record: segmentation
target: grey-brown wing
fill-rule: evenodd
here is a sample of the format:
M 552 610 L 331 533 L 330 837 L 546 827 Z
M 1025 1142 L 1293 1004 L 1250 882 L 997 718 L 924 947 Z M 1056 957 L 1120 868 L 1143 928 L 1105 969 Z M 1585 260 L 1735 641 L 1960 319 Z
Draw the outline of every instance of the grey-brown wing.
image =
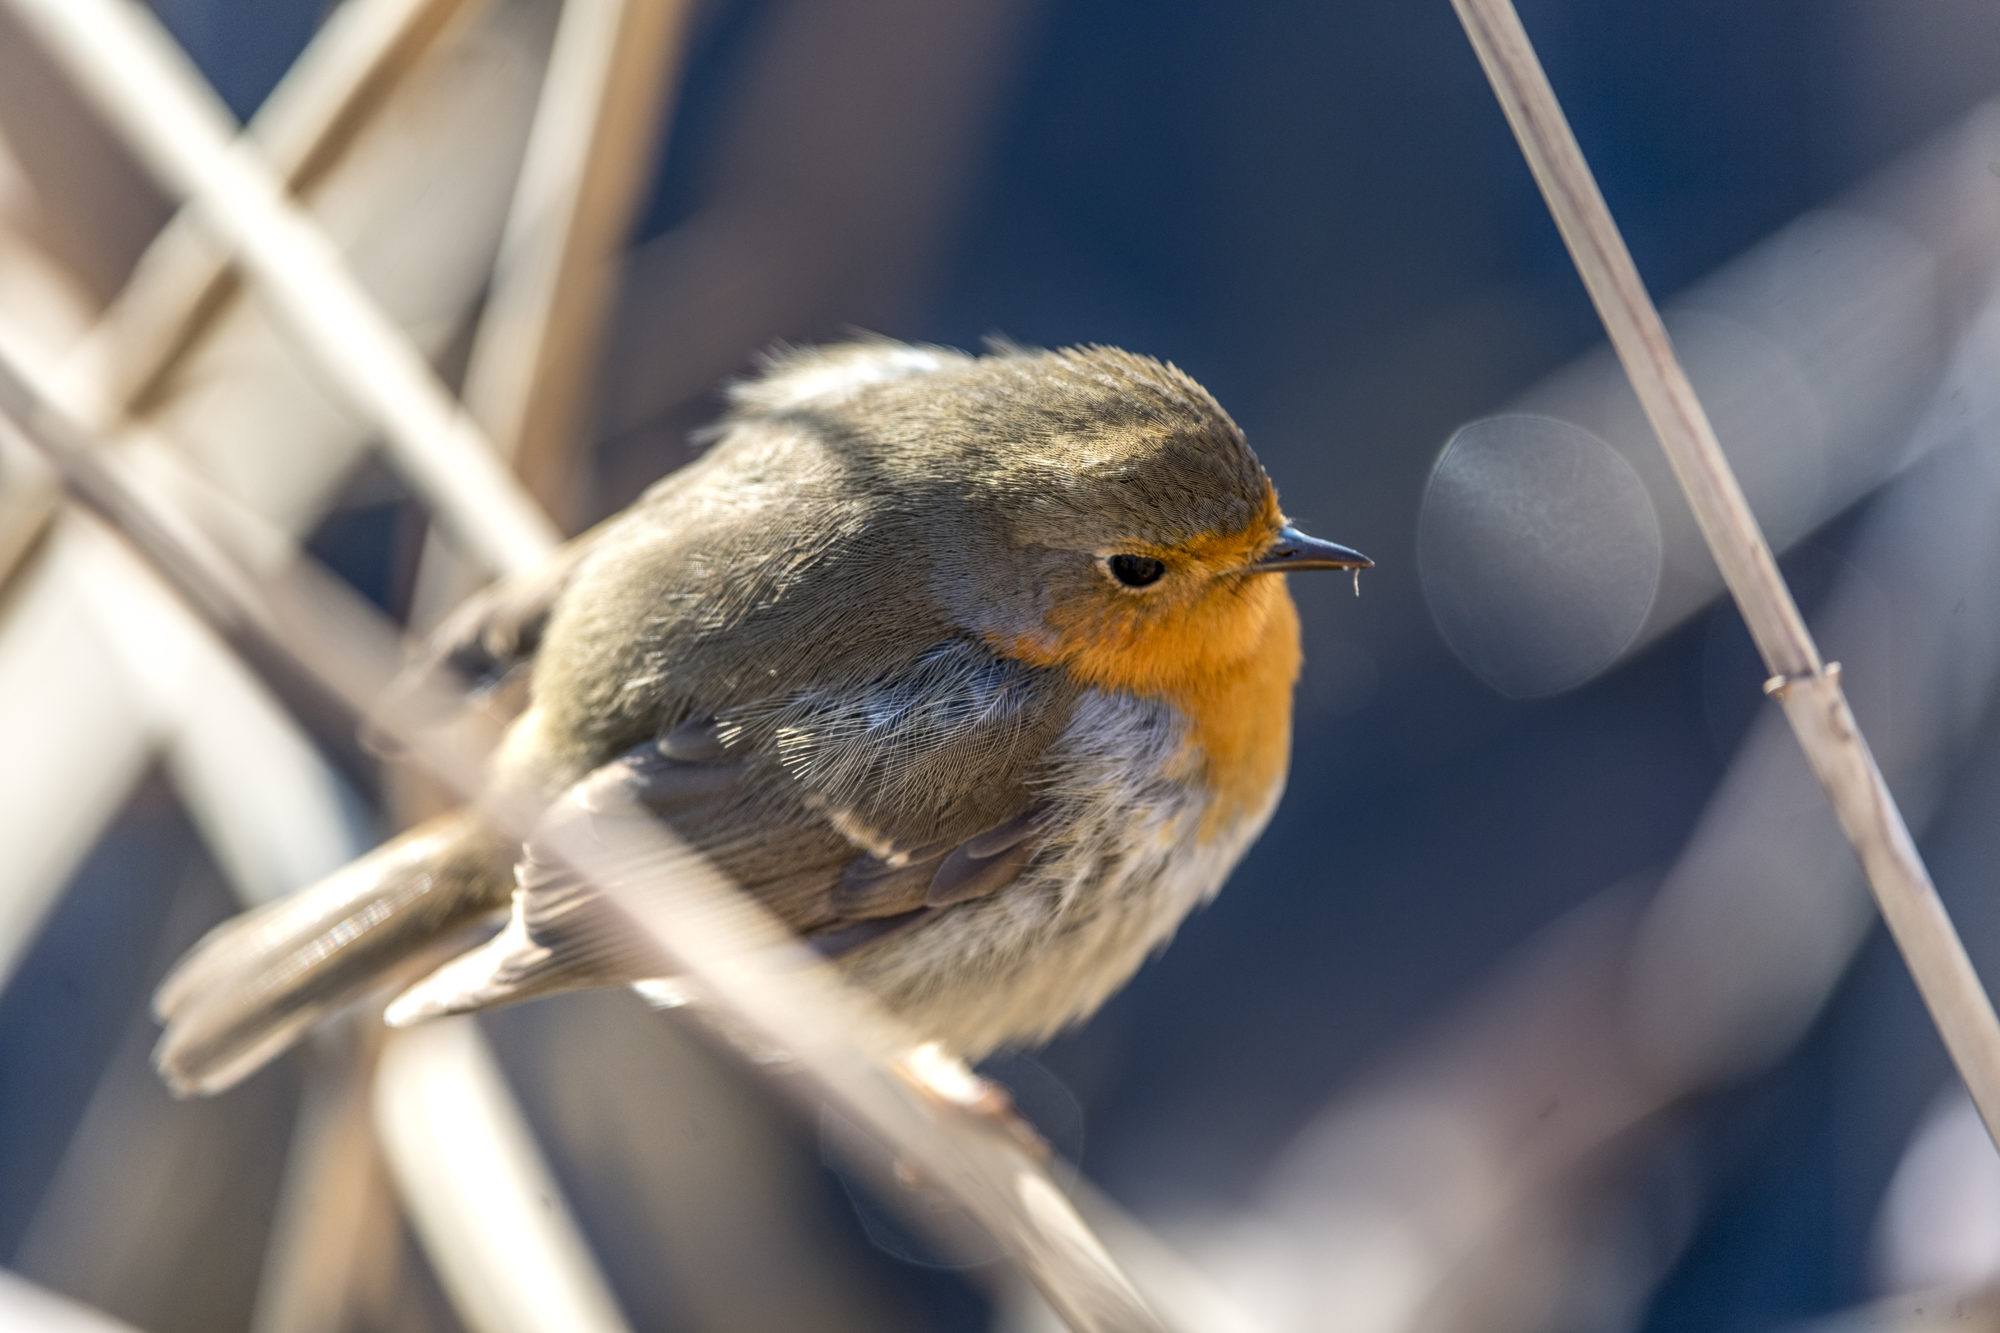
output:
M 623 821 L 658 822 L 793 930 L 829 954 L 845 953 L 951 906 L 1005 888 L 1033 856 L 1042 831 L 1036 783 L 1042 754 L 1067 722 L 1075 694 L 1059 677 L 995 657 L 980 646 L 953 641 L 936 649 L 898 677 L 849 689 L 803 693 L 688 722 L 596 769 L 549 807 L 518 864 L 513 920 L 493 943 L 421 984 L 401 1013 L 405 1018 L 467 1009 L 551 990 L 661 975 L 666 963 L 642 947 L 628 924 L 573 868 L 564 848 L 642 848 L 649 859 L 661 856 L 659 841 L 623 837 Z M 670 853 L 667 863 L 620 864 L 617 870 L 638 877 L 675 872 Z

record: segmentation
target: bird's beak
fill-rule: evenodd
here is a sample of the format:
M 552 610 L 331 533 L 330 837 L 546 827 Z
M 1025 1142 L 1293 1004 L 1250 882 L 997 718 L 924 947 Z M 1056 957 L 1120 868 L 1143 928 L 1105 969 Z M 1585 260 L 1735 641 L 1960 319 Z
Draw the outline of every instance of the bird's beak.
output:
M 1279 532 L 1276 539 L 1248 568 L 1251 572 L 1277 572 L 1326 569 L 1359 570 L 1373 567 L 1374 562 L 1358 552 L 1340 545 L 1310 536 L 1287 524 Z

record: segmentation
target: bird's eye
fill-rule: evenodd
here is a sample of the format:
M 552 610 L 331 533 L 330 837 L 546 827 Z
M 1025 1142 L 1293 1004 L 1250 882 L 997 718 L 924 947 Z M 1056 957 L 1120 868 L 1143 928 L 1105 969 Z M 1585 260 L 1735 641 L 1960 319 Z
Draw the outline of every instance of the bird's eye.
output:
M 1166 568 L 1164 562 L 1155 558 L 1123 553 L 1109 556 L 1105 566 L 1116 580 L 1127 587 L 1140 588 L 1152 585 L 1164 575 Z

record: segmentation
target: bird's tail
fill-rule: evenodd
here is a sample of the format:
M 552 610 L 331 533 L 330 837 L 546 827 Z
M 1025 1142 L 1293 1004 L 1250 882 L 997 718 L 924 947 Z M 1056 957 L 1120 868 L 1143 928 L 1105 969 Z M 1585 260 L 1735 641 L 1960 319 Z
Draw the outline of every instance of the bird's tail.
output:
M 437 946 L 508 905 L 512 852 L 461 812 L 433 820 L 388 843 L 308 889 L 225 922 L 209 933 L 174 967 L 155 995 L 154 1010 L 166 1028 L 154 1052 L 159 1072 L 177 1095 L 210 1094 L 229 1087 L 290 1046 L 316 1019 L 437 959 Z

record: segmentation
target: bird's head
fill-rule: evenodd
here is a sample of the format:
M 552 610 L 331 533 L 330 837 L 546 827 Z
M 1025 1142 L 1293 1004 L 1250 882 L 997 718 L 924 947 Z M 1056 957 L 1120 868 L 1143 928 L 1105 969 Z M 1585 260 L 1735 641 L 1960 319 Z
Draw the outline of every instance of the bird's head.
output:
M 890 343 L 864 343 L 803 354 L 739 393 L 741 407 L 808 413 L 903 517 L 886 528 L 960 624 L 1011 657 L 1070 669 L 1090 684 L 1142 693 L 1174 689 L 1259 651 L 1274 618 L 1291 614 L 1281 574 L 1289 570 L 1367 568 L 1372 562 L 1357 552 L 1307 536 L 1286 522 L 1274 487 L 1236 424 L 1200 385 L 1173 366 L 1111 347 L 1085 347 L 1049 352 L 1002 348 L 984 357 Z

